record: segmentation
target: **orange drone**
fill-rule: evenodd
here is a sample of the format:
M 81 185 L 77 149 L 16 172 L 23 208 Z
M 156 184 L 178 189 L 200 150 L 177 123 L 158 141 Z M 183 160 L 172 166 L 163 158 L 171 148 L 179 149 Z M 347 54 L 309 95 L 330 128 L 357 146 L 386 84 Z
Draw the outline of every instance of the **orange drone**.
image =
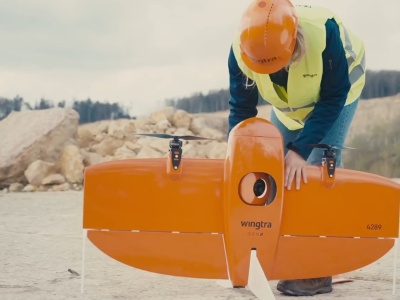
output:
M 335 275 L 361 268 L 379 259 L 393 247 L 399 231 L 400 185 L 389 179 L 373 174 L 335 167 L 335 157 L 333 148 L 326 148 L 322 166 L 307 166 L 308 183 L 302 185 L 301 190 L 286 190 L 283 185 L 284 169 L 284 148 L 281 134 L 273 124 L 261 118 L 251 118 L 237 125 L 230 133 L 226 159 L 191 159 L 182 157 L 180 137 L 172 137 L 168 158 L 120 160 L 91 166 L 85 170 L 83 228 L 87 230 L 88 239 L 107 255 L 121 262 L 136 268 L 158 273 L 178 276 L 229 280 L 234 287 L 248 287 L 251 261 L 255 259 L 267 280 L 311 278 Z

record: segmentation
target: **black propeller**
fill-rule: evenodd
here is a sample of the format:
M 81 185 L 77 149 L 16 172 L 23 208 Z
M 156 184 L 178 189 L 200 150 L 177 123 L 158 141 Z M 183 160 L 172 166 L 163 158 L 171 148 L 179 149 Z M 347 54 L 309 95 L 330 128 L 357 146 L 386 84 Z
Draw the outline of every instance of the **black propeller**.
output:
M 317 148 L 331 150 L 336 149 L 334 150 L 351 149 L 353 150 L 357 148 L 355 148 L 344 146 L 340 146 L 324 144 L 308 144 L 307 146 L 314 148 Z
M 140 134 L 138 133 L 134 135 L 138 135 L 147 136 L 167 139 L 171 139 L 169 144 L 170 148 L 169 150 L 171 154 L 172 160 L 171 162 L 174 170 L 176 170 L 179 168 L 182 156 L 182 140 L 214 140 L 210 138 L 209 138 L 187 135 L 180 136 L 161 133 L 144 133 Z
M 200 137 L 198 136 L 184 135 L 182 136 L 174 135 L 159 133 L 160 134 L 154 133 L 144 133 L 140 134 L 139 133 L 135 134 L 138 135 L 154 137 L 168 139 L 170 138 L 176 140 L 214 140 L 211 138 Z
M 324 149 L 323 159 L 322 161 L 324 165 L 326 161 L 328 177 L 333 178 L 335 172 L 336 166 L 336 154 L 335 150 L 342 149 L 356 149 L 354 148 L 344 146 L 340 146 L 324 144 L 308 144 L 307 146 L 311 147 L 316 148 Z

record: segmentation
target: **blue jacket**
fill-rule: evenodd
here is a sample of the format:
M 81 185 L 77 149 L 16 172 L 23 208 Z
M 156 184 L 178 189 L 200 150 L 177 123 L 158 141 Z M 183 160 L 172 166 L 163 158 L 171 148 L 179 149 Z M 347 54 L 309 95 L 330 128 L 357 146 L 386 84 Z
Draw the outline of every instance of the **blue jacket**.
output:
M 323 62 L 323 75 L 321 84 L 320 99 L 316 104 L 311 116 L 307 120 L 303 128 L 295 141 L 289 143 L 286 147 L 296 152 L 306 160 L 313 149 L 307 145 L 319 143 L 327 134 L 340 114 L 346 101 L 347 95 L 351 87 L 348 70 L 348 65 L 341 39 L 339 28 L 335 20 L 331 19 L 326 22 L 326 48 L 322 54 Z M 258 92 L 257 87 L 250 88 L 246 88 L 244 81 L 245 76 L 240 69 L 234 56 L 232 47 L 229 56 L 228 63 L 230 78 L 230 100 L 229 131 L 240 122 L 248 118 L 257 116 Z M 273 74 L 270 74 L 270 78 L 274 83 L 287 88 L 288 72 L 283 69 Z

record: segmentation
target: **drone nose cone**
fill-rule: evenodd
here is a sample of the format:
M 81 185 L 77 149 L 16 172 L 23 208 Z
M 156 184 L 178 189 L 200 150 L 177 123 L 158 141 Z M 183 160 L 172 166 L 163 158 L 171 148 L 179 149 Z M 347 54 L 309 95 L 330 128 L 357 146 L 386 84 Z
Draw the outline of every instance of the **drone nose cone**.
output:
M 276 138 L 281 138 L 281 134 L 274 124 L 273 124 L 267 120 L 260 118 L 250 118 L 245 120 L 238 124 L 231 130 L 230 135 L 233 136 L 246 136 Z

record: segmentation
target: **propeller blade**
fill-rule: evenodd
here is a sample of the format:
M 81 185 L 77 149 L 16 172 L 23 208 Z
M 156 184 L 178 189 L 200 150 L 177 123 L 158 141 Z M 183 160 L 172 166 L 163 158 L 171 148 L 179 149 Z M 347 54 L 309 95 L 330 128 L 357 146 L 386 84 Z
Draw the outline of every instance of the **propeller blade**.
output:
M 331 145 L 325 144 L 308 144 L 306 145 L 313 148 L 328 149 L 351 149 L 353 150 L 357 148 L 355 148 L 344 146 Z
M 178 139 L 189 140 L 213 140 L 215 139 L 203 137 L 198 136 L 194 136 L 186 135 L 184 136 L 178 136 Z
M 344 149 L 354 150 L 357 148 L 345 146 L 341 146 L 340 148 L 338 146 L 337 149 Z M 337 147 L 335 146 L 334 146 L 335 148 Z
M 215 139 L 203 137 L 197 136 L 186 135 L 182 136 L 173 135 L 161 133 L 141 133 L 143 134 L 138 133 L 134 135 L 138 135 L 147 136 L 161 138 L 165 138 L 169 139 L 169 138 L 173 139 L 190 140 L 213 140 Z
M 145 133 L 139 134 L 141 133 L 136 133 L 135 135 L 147 136 L 161 138 L 175 138 L 174 136 L 169 134 L 155 133 Z

